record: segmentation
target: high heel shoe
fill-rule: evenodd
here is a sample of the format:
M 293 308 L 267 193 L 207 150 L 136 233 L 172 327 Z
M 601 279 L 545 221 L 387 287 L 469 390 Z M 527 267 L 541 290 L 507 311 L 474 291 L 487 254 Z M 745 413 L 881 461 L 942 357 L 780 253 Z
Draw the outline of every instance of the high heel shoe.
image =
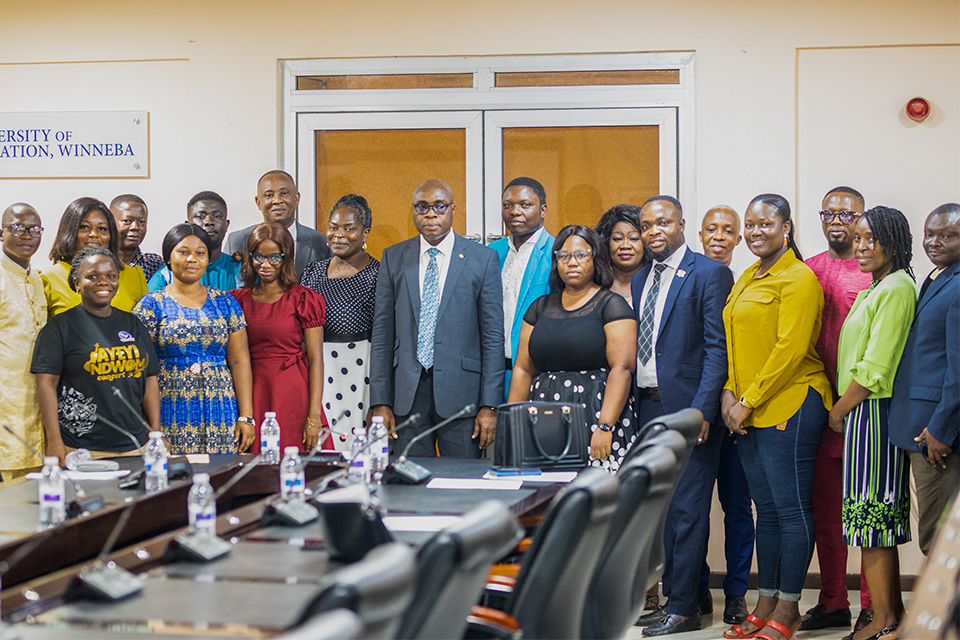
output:
M 889 626 L 884 628 L 879 632 L 861 640 L 878 640 L 884 636 L 889 634 L 893 632 L 897 629 L 899 625 L 899 621 Z M 845 636 L 840 640 L 853 640 L 855 632 L 852 632 L 846 636 Z

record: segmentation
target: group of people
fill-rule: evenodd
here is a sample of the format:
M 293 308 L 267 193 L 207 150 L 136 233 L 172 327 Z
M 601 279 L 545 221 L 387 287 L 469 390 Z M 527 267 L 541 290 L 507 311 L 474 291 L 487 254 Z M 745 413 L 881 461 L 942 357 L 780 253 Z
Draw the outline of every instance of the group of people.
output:
M 853 640 L 892 635 L 903 612 L 896 548 L 910 539 L 908 465 L 916 477 L 921 551 L 928 551 L 939 515 L 958 489 L 958 408 L 960 205 L 947 203 L 931 212 L 924 225 L 924 249 L 935 268 L 918 289 L 911 267 L 912 234 L 903 213 L 885 206 L 866 209 L 863 196 L 850 186 L 828 191 L 819 214 L 828 249 L 804 262 L 796 243 L 789 202 L 777 194 L 758 195 L 740 215 L 727 205 L 706 212 L 699 231 L 702 254 L 687 244 L 682 204 L 670 195 L 612 207 L 593 226 L 569 225 L 549 235 L 547 195 L 539 181 L 521 176 L 507 184 L 501 196 L 505 236 L 486 247 L 452 232 L 456 203 L 451 187 L 439 179 L 426 180 L 413 191 L 412 216 L 418 235 L 384 250 L 380 261 L 365 251 L 373 214 L 363 196 L 346 194 L 331 209 L 325 236 L 295 221 L 300 196 L 291 175 L 271 170 L 258 181 L 256 201 L 265 221 L 229 235 L 226 202 L 210 190 L 189 199 L 185 220 L 164 235 L 161 256 L 140 251 L 149 215 L 143 199 L 127 194 L 107 205 L 90 197 L 76 200 L 64 212 L 50 256 L 53 266 L 38 273 L 30 267 L 43 231 L 38 211 L 21 202 L 4 210 L 0 232 L 0 369 L 11 408 L 5 419 L 38 449 L 61 458 L 79 446 L 104 456 L 132 450 L 152 429 L 161 431 L 174 453 L 226 453 L 259 450 L 258 424 L 267 410 L 278 413 L 282 445 L 312 448 L 330 427 L 325 445 L 343 451 L 351 428 L 379 415 L 390 430 L 416 413 L 422 417 L 391 435 L 402 449 L 432 424 L 462 414 L 430 437 L 418 439 L 408 455 L 479 457 L 494 443 L 498 405 L 529 400 L 579 402 L 587 407 L 590 463 L 615 472 L 650 420 L 691 406 L 704 416 L 697 444 L 672 499 L 665 535 L 664 603 L 651 591 L 643 635 L 656 636 L 697 629 L 712 608 L 706 555 L 710 503 L 715 482 L 725 514 L 725 637 L 789 638 L 798 630 L 852 624 L 845 584 L 846 546 L 863 548 L 862 613 Z M 0 469 L 5 479 L 40 465 L 40 460 L 15 443 L 0 438 Z M 797 604 L 816 543 L 823 586 L 819 604 L 802 616 Z M 755 539 L 760 600 L 748 616 L 744 598 Z M 734 248 L 743 240 L 757 261 L 740 274 L 731 269 Z

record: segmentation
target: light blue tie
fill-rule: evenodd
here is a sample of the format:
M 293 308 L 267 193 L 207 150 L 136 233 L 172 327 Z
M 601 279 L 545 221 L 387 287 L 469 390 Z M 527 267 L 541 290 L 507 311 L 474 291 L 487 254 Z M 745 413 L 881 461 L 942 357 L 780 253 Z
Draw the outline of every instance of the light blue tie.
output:
M 440 298 L 439 287 L 439 267 L 437 261 L 438 249 L 433 247 L 428 249 L 430 260 L 425 272 L 419 319 L 417 353 L 418 360 L 425 369 L 430 369 L 434 362 L 434 343 L 437 315 Z

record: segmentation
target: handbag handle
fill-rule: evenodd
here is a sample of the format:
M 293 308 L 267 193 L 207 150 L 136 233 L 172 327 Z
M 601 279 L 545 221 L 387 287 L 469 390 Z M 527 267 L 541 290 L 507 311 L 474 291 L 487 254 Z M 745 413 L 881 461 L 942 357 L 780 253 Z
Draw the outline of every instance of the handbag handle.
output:
M 565 426 L 566 440 L 564 449 L 559 455 L 553 456 L 545 452 L 539 440 L 538 434 L 534 428 L 538 419 L 538 412 L 535 406 L 528 407 L 528 414 L 531 424 L 531 433 L 534 444 L 539 454 L 545 458 L 552 461 L 557 462 L 561 461 L 569 452 L 572 438 L 571 433 L 572 420 L 570 406 L 564 405 L 560 408 L 563 415 L 563 422 Z

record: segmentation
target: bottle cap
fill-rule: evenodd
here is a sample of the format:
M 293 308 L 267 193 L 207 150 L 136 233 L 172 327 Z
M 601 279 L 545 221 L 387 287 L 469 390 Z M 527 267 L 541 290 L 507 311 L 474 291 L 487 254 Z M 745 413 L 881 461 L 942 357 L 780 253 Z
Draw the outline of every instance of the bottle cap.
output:
M 289 446 L 284 448 L 284 455 L 298 455 L 299 453 L 299 447 L 295 446 Z
M 384 424 L 384 417 L 382 416 L 373 416 L 371 420 L 372 423 L 377 423 Z
M 163 436 L 162 432 L 158 431 L 150 431 L 148 435 L 149 439 L 152 440 L 158 440 L 162 439 Z
M 209 473 L 197 473 L 193 475 L 193 483 L 205 483 L 209 482 Z
M 59 461 L 58 457 L 54 456 L 47 456 L 43 458 L 44 462 L 44 465 L 55 465 L 59 466 Z
M 264 413 L 264 415 L 265 419 L 274 418 L 276 418 L 276 412 L 269 411 Z

